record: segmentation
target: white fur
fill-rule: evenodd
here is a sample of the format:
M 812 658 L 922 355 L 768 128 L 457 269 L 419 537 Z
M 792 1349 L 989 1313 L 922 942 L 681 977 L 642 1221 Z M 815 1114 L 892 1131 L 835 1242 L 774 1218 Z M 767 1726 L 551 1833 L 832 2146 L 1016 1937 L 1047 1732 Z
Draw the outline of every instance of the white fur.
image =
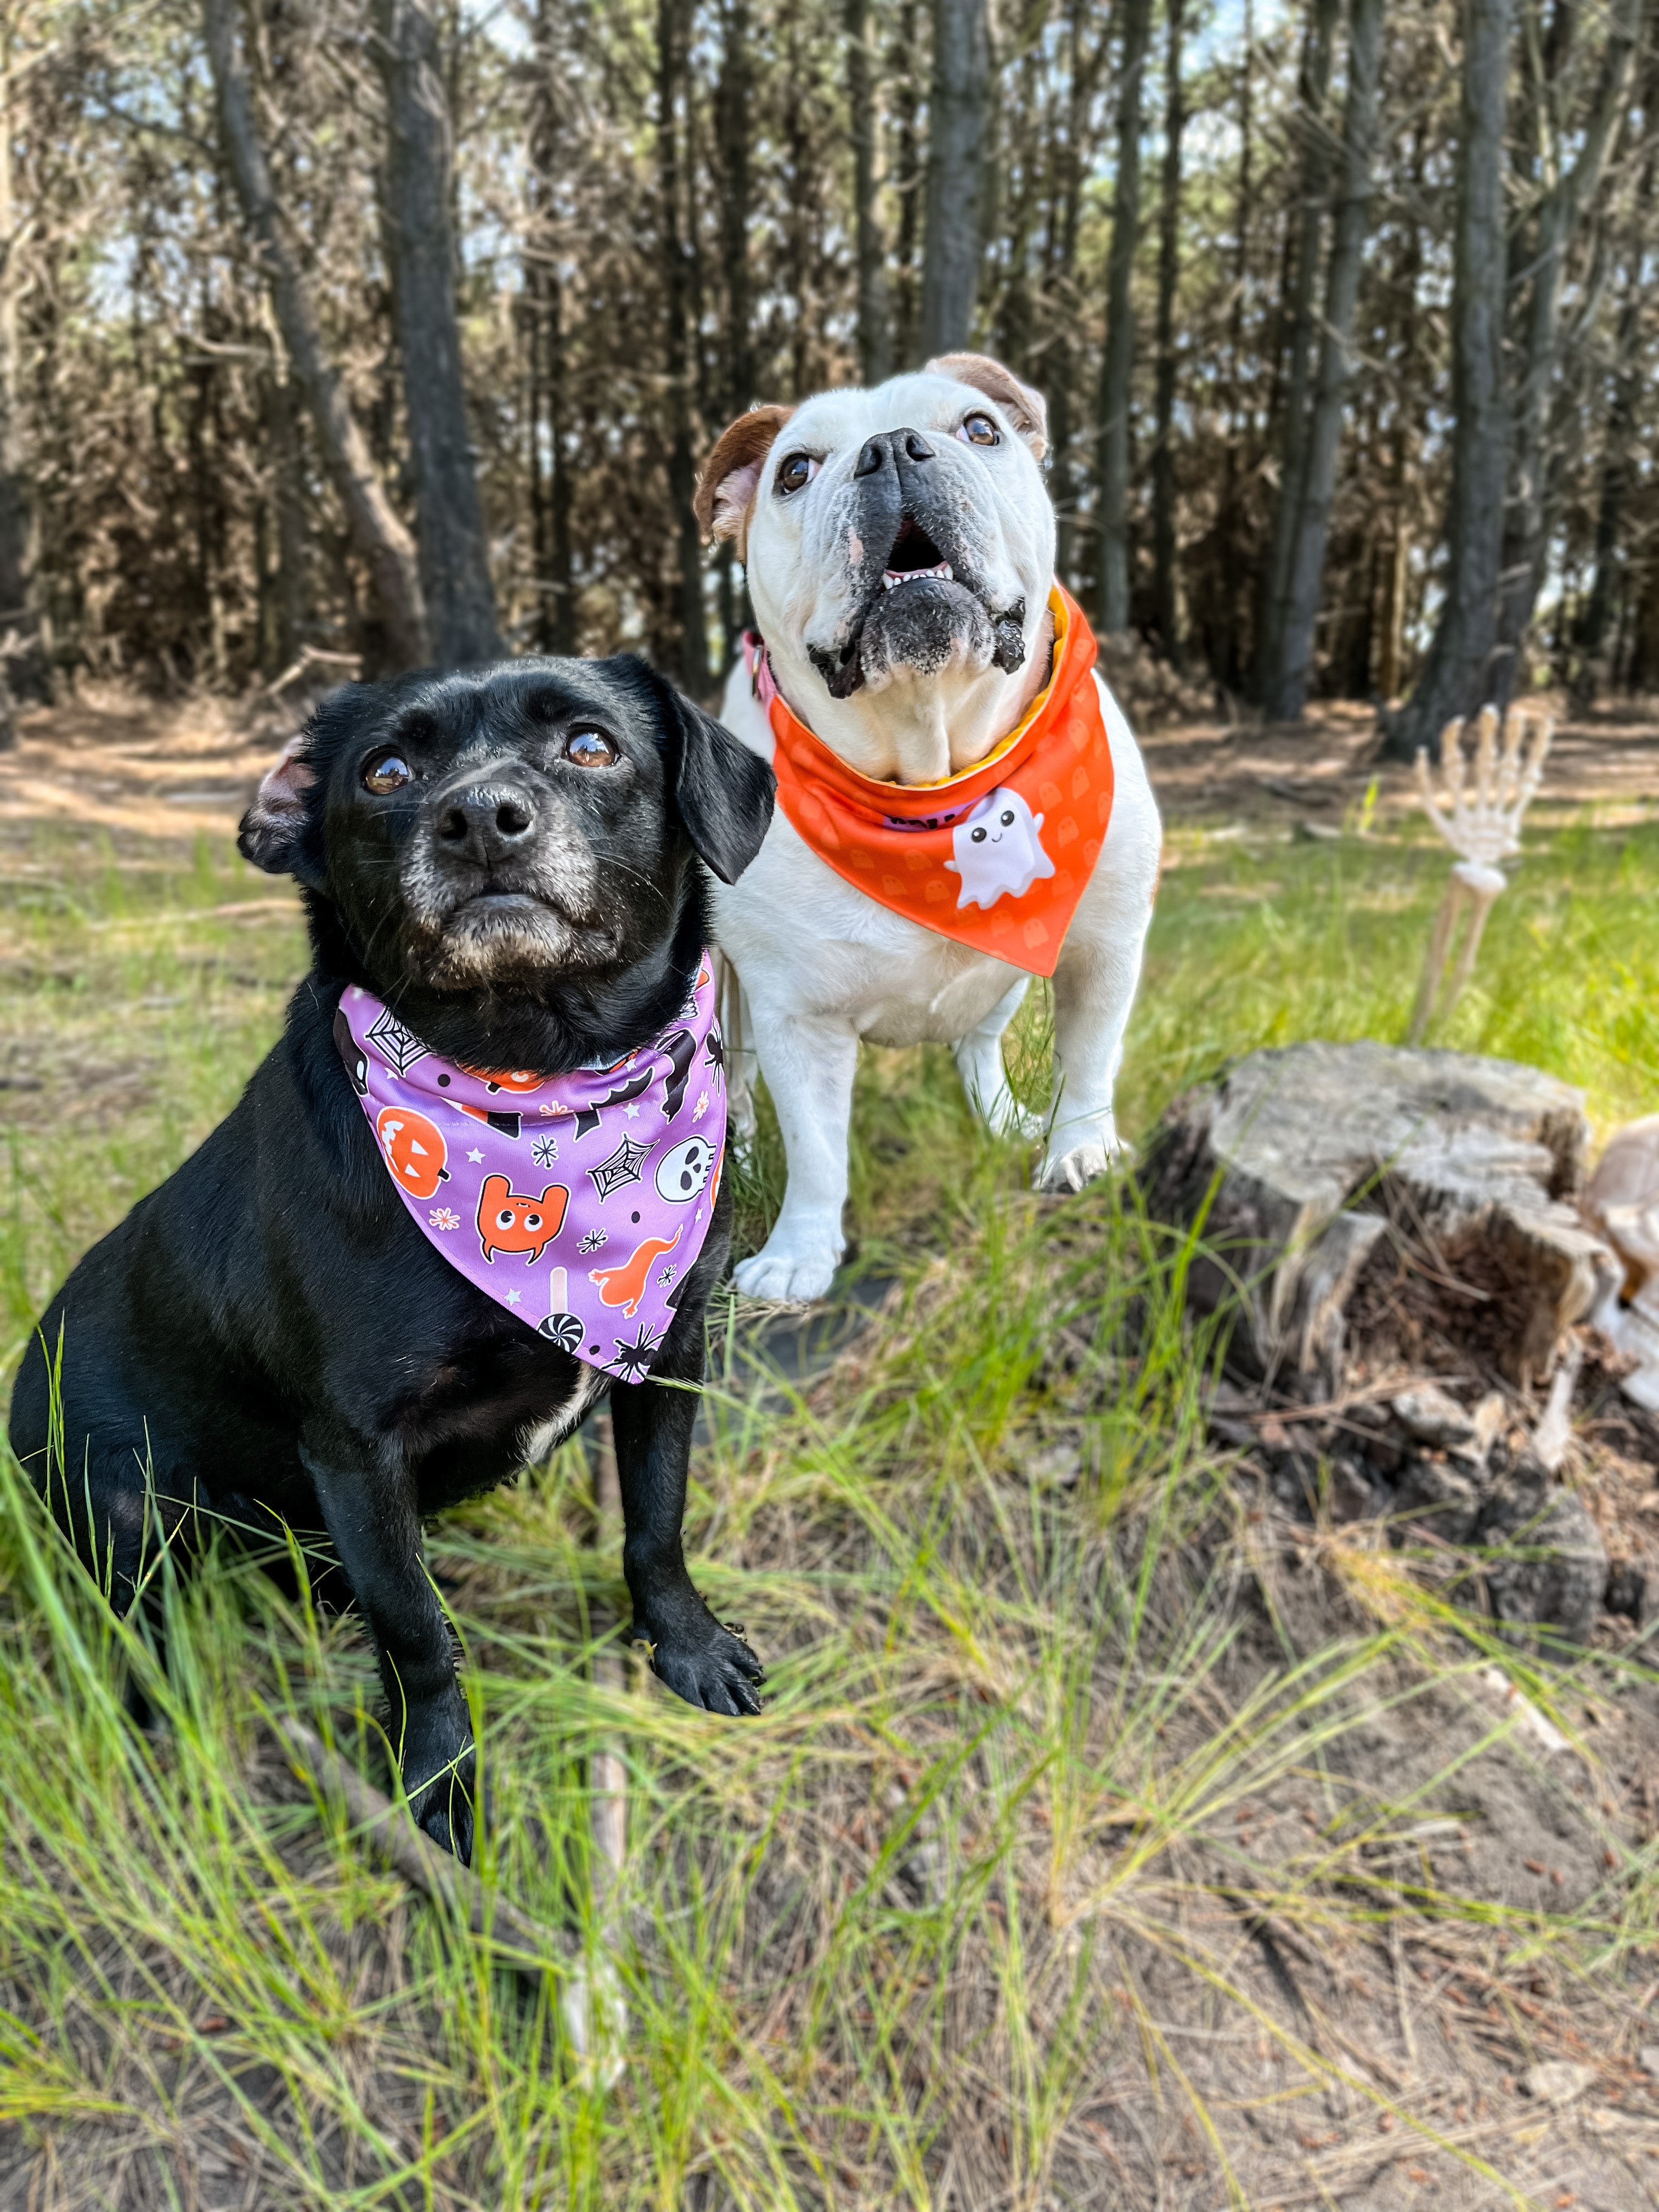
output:
M 797 409 L 768 456 L 748 518 L 748 574 L 751 597 L 782 695 L 818 736 L 865 774 L 915 784 L 966 770 L 1012 727 L 1048 677 L 1054 526 L 1033 454 L 993 402 L 947 375 L 898 377 L 874 391 L 826 394 Z M 764 1249 L 736 1269 L 738 1288 L 751 1295 L 806 1300 L 827 1292 L 844 1246 L 848 1129 L 859 1039 L 897 1046 L 949 1042 L 975 1108 L 1000 1133 L 1032 1133 L 1006 1081 L 1000 1042 L 1027 988 L 1024 971 L 903 919 L 848 884 L 803 842 L 780 807 L 761 853 L 735 886 L 714 885 L 715 938 L 742 981 L 742 1047 L 728 1055 L 733 1122 L 739 1137 L 754 1124 L 748 1090 L 757 1058 L 778 1113 L 789 1164 L 785 1202 Z M 946 461 L 981 563 L 1004 605 L 1025 597 L 1027 661 L 1012 675 L 962 655 L 932 676 L 896 669 L 842 702 L 831 700 L 805 647 L 834 645 L 848 618 L 848 479 L 860 445 L 874 432 L 901 428 L 922 430 Z M 1036 1181 L 1040 1188 L 1074 1191 L 1103 1171 L 1119 1151 L 1112 1095 L 1156 885 L 1162 833 L 1140 756 L 1120 709 L 1099 686 L 1116 788 L 1104 847 L 1073 919 L 1054 975 L 1057 1097 Z M 721 720 L 744 744 L 769 761 L 773 732 L 741 664 L 728 681 Z M 778 460 L 803 449 L 823 463 L 807 489 L 780 501 L 770 489 Z M 985 451 L 954 439 L 956 426 L 973 412 L 990 413 L 1009 434 Z
M 542 1464 L 554 1448 L 572 1433 L 603 1390 L 608 1379 L 605 1371 L 581 1362 L 578 1368 L 577 1380 L 568 1400 L 556 1413 L 538 1423 L 526 1425 L 518 1438 L 521 1465 L 532 1468 Z

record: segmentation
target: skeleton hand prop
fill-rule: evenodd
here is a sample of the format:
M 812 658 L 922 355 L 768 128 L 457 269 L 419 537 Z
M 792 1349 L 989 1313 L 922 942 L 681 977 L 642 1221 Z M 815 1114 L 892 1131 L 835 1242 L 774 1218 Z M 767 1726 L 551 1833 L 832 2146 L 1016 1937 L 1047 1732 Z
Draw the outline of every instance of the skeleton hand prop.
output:
M 1417 751 L 1416 768 L 1420 795 L 1431 823 L 1463 862 L 1489 875 L 1496 872 L 1496 862 L 1519 854 L 1521 819 L 1540 786 L 1553 732 L 1549 716 L 1511 706 L 1504 715 L 1502 749 L 1498 750 L 1498 711 L 1489 704 L 1478 716 L 1473 763 L 1467 761 L 1462 749 L 1463 721 L 1453 720 L 1443 732 L 1441 769 L 1444 803 L 1437 796 L 1425 750 Z M 1466 882 L 1474 878 L 1460 868 Z
M 1519 854 L 1521 819 L 1540 786 L 1553 735 L 1549 716 L 1511 706 L 1504 714 L 1500 751 L 1498 712 L 1488 704 L 1478 716 L 1473 763 L 1467 761 L 1462 749 L 1463 721 L 1449 722 L 1442 736 L 1443 799 L 1436 793 L 1425 750 L 1419 749 L 1415 760 L 1419 792 L 1425 811 L 1438 833 L 1459 856 L 1432 930 L 1425 967 L 1407 1033 L 1408 1044 L 1419 1043 L 1428 1028 L 1461 910 L 1469 908 L 1466 934 L 1441 1013 L 1449 1015 L 1472 975 L 1487 914 L 1507 881 L 1498 862 Z

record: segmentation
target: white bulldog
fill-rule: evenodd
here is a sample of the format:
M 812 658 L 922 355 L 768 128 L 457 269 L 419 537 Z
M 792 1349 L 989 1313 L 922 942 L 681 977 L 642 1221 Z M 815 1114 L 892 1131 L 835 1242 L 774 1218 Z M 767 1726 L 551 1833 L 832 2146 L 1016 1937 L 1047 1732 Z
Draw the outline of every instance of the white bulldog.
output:
M 1055 521 L 1038 466 L 1045 447 L 1045 402 L 997 362 L 955 354 L 871 390 L 839 389 L 789 408 L 757 407 L 727 427 L 702 473 L 696 508 L 706 532 L 735 542 L 779 693 L 802 723 L 862 776 L 910 787 L 964 774 L 1013 731 L 1050 676 Z M 1054 975 L 1057 1083 L 1047 1132 L 1030 1125 L 1008 1088 L 1000 1042 L 1030 981 L 1022 969 L 888 909 L 819 859 L 779 807 L 760 854 L 734 885 L 713 884 L 716 941 L 740 981 L 742 1004 L 728 1062 L 733 1127 L 750 1131 L 755 1056 L 777 1109 L 789 1166 L 786 1200 L 765 1247 L 735 1269 L 744 1293 L 805 1300 L 826 1292 L 843 1250 L 848 1133 L 858 1042 L 949 1042 L 972 1103 L 996 1133 L 1047 1135 L 1036 1187 L 1074 1191 L 1103 1171 L 1119 1151 L 1112 1097 L 1158 875 L 1161 825 L 1138 749 L 1116 702 L 1099 686 L 1115 788 L 1103 844 L 1070 923 Z M 1053 872 L 1038 839 L 1042 817 L 999 790 L 953 833 L 963 908 Z M 745 665 L 729 679 L 721 720 L 751 750 L 772 761 L 775 733 Z

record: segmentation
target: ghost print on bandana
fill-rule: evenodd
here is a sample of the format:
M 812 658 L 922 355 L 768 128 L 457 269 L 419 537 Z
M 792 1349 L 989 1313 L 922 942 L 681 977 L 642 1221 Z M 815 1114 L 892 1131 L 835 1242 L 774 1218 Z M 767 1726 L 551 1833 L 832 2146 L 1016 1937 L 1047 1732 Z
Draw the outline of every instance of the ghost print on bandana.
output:
M 628 1382 L 647 1375 L 668 1332 L 686 1275 L 702 1251 L 718 1193 L 726 1121 L 723 1048 L 714 1012 L 712 957 L 704 951 L 691 992 L 660 1036 L 617 1061 L 558 1076 L 465 1068 L 429 1051 L 372 992 L 349 986 L 334 1023 L 334 1040 L 386 1167 L 417 1229 L 457 1271 L 529 1327 L 586 1363 Z
M 1039 840 L 1045 817 L 1033 813 L 1024 798 L 1013 788 L 1000 788 L 982 798 L 953 831 L 953 859 L 944 863 L 945 869 L 960 876 L 959 908 L 973 903 L 988 909 L 1003 896 L 1022 897 L 1035 881 L 1054 874 L 1054 865 Z

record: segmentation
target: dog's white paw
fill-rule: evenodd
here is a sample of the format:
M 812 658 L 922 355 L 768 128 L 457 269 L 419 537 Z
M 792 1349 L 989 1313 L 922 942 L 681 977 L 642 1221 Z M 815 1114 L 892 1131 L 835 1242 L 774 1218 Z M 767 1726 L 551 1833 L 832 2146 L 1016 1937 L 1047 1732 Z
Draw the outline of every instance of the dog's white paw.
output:
M 1033 1189 L 1050 1194 L 1063 1194 L 1079 1192 L 1116 1167 L 1127 1164 L 1132 1156 L 1130 1146 L 1115 1137 L 1109 1143 L 1097 1141 L 1082 1144 L 1058 1155 L 1051 1153 L 1045 1158 L 1033 1176 Z
M 830 1288 L 840 1256 L 839 1248 L 823 1247 L 775 1250 L 769 1244 L 759 1253 L 737 1264 L 732 1273 L 737 1289 L 745 1296 L 778 1301 L 809 1301 L 824 1297 Z

